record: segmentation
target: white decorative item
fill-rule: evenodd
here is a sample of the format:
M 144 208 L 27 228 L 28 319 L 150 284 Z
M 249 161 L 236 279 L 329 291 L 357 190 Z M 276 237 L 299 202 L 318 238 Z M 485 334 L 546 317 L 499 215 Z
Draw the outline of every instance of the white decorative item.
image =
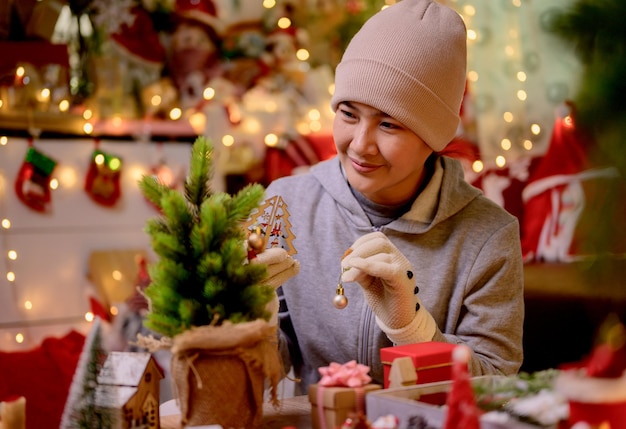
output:
M 25 417 L 26 397 L 21 396 L 12 400 L 8 400 L 0 402 L 0 429 L 25 429 Z

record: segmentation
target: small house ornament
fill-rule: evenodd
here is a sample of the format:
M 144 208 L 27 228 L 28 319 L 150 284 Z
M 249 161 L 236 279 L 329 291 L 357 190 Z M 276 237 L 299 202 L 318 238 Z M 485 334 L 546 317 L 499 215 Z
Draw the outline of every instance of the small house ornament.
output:
M 160 424 L 159 408 L 160 400 L 160 380 L 164 377 L 164 373 L 150 353 L 144 352 L 110 352 L 97 378 L 98 385 L 96 391 L 96 406 L 108 411 L 113 418 L 114 428 L 124 429 L 137 428 L 159 428 Z

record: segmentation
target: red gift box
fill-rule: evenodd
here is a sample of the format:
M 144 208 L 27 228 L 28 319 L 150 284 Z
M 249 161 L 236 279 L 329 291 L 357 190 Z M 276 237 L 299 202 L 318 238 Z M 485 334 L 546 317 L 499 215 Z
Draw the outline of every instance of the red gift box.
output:
M 426 342 L 383 348 L 380 351 L 381 360 L 384 366 L 384 388 L 389 388 L 389 377 L 393 361 L 398 358 L 403 357 L 410 357 L 416 370 L 417 378 L 416 384 L 422 384 L 442 381 L 451 380 L 452 376 L 452 351 L 458 345 L 442 342 Z

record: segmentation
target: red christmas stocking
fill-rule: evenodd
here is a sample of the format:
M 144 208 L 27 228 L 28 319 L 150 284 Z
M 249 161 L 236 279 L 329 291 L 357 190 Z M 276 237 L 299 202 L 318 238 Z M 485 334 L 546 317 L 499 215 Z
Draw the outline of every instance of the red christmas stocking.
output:
M 93 152 L 90 165 L 87 174 L 85 182 L 85 190 L 92 200 L 101 205 L 110 207 L 115 205 L 121 196 L 120 178 L 121 174 L 122 162 L 121 158 L 114 155 L 108 154 L 97 149 Z
M 15 182 L 15 190 L 18 197 L 22 202 L 32 209 L 41 212 L 48 211 L 51 200 L 51 195 L 50 182 L 53 171 L 55 169 L 57 162 L 31 146 L 28 150 Z

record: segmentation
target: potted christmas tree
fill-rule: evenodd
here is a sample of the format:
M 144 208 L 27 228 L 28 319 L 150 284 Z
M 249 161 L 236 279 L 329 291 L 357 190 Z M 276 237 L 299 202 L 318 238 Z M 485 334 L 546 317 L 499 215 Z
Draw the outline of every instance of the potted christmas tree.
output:
M 145 197 L 161 210 L 161 216 L 148 220 L 146 229 L 158 259 L 149 269 L 151 284 L 144 290 L 150 305 L 144 326 L 164 336 L 160 342 L 169 346 L 172 352 L 171 369 L 181 411 L 182 426 L 217 424 L 227 427 L 256 427 L 261 422 L 265 380 L 270 380 L 272 398 L 276 404 L 275 388 L 281 375 L 276 338 L 276 326 L 268 323 L 271 315 L 265 308 L 274 298 L 274 287 L 262 283 L 268 273 L 265 265 L 248 261 L 244 223 L 264 198 L 264 188 L 257 184 L 248 185 L 235 195 L 210 190 L 212 147 L 204 137 L 198 137 L 192 147 L 189 173 L 182 192 L 161 184 L 154 176 L 144 176 L 138 184 Z

